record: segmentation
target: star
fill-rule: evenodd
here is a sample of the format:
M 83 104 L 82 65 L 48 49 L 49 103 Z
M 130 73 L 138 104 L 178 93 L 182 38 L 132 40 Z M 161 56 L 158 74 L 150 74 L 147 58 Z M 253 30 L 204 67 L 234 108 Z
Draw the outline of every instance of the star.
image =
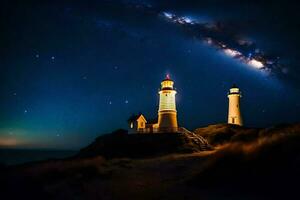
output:
M 114 69 L 117 70 L 118 70 L 118 66 L 115 66 Z
M 125 104 L 128 104 L 130 102 L 127 100 L 125 100 Z
M 41 56 L 38 54 L 36 54 L 35 57 L 38 58 Z
M 28 111 L 26 108 L 24 111 L 25 114 L 29 112 Z
M 16 96 L 17 94 L 18 93 L 13 93 L 13 96 Z
M 83 76 L 82 79 L 87 80 L 87 76 Z
M 112 101 L 109 101 L 109 105 L 113 104 L 112 103 Z
M 54 62 L 55 58 L 53 55 L 51 58 Z

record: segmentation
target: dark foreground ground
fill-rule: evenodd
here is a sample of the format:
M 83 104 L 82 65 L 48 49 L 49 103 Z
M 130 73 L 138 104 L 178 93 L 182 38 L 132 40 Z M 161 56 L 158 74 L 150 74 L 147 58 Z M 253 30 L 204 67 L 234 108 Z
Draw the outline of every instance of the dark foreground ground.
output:
M 108 154 L 102 155 L 98 150 L 97 155 L 90 152 L 96 149 L 105 151 L 112 146 L 107 144 L 109 140 L 114 145 L 120 145 L 126 148 L 127 142 L 132 143 L 130 139 L 125 143 L 119 143 L 114 140 L 125 136 L 104 136 L 110 139 L 98 138 L 93 144 L 82 150 L 78 156 L 69 159 L 48 161 L 10 167 L 2 166 L 0 170 L 1 176 L 1 198 L 6 199 L 205 199 L 299 199 L 300 161 L 300 124 L 293 125 L 283 125 L 266 129 L 253 129 L 224 125 L 215 125 L 197 129 L 195 133 L 204 137 L 214 146 L 214 150 L 204 150 L 188 138 L 176 138 L 172 144 L 166 144 L 169 148 L 162 148 L 161 144 L 154 145 L 151 143 L 150 147 L 155 148 L 152 157 L 148 150 L 143 149 L 143 145 L 132 149 L 127 159 L 126 154 Z M 157 141 L 152 138 L 148 138 L 151 142 L 167 142 L 162 138 Z M 107 145 L 96 148 L 104 140 Z M 145 142 L 144 148 L 149 148 L 149 143 Z

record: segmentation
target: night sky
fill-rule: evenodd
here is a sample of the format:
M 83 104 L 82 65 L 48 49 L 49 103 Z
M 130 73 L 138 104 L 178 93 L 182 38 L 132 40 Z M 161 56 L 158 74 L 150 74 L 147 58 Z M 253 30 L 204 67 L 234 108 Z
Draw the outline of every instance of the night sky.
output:
M 241 107 L 245 125 L 251 127 L 265 127 L 283 123 L 292 123 L 300 120 L 300 74 L 299 65 L 300 27 L 299 5 L 286 2 L 260 3 L 260 1 L 246 1 L 242 3 L 236 0 L 212 1 L 149 1 L 130 0 L 110 1 L 100 0 L 87 2 L 54 1 L 11 1 L 1 4 L 0 13 L 1 20 L 0 93 L 0 147 L 77 149 L 85 146 L 101 134 L 110 132 L 118 128 L 127 128 L 127 120 L 132 113 L 142 112 L 147 119 L 156 117 L 158 108 L 158 90 L 161 81 L 168 72 L 175 83 L 177 91 L 177 105 L 179 125 L 191 129 L 211 124 L 227 122 L 227 93 L 233 82 L 239 86 L 243 94 Z M 236 58 L 230 57 L 217 47 L 205 43 L 203 33 L 193 24 L 180 24 L 176 16 L 191 19 L 196 23 L 208 24 L 204 31 L 217 24 L 213 32 L 207 33 L 209 37 L 239 50 L 241 46 L 235 45 L 235 41 L 242 38 L 252 43 L 250 49 L 240 49 L 248 57 L 256 52 L 264 62 L 272 63 L 264 68 L 256 68 Z M 167 17 L 170 13 L 176 17 L 171 19 Z M 265 56 L 271 60 L 266 62 Z

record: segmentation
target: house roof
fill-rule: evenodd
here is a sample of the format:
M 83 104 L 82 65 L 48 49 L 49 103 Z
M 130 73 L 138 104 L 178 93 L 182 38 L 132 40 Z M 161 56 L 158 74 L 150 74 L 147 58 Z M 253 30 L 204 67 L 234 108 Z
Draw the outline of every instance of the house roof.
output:
M 145 122 L 147 122 L 145 118 L 142 114 L 134 115 L 134 114 L 127 120 L 128 122 L 128 123 L 136 121 L 140 118 L 142 117 Z

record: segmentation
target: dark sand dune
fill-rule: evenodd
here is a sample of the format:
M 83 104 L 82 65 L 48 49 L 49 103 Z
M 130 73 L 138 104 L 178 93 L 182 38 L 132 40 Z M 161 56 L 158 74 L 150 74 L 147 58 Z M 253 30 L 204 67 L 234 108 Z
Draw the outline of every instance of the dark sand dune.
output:
M 138 158 L 125 158 L 124 154 L 99 156 L 99 151 L 96 155 L 80 156 L 68 159 L 47 161 L 11 167 L 2 166 L 1 173 L 1 180 L 5 193 L 1 194 L 6 199 L 18 199 L 22 198 L 41 199 L 296 199 L 299 195 L 298 189 L 300 174 L 300 127 L 298 123 L 293 125 L 283 125 L 266 129 L 251 129 L 225 125 L 213 125 L 195 131 L 216 145 L 215 151 L 169 151 L 169 148 L 161 154 L 157 152 L 164 149 L 157 148 L 154 155 L 143 153 L 152 151 L 143 149 L 150 147 L 141 145 L 131 148 L 138 152 L 143 152 L 138 154 Z M 158 136 L 159 147 L 179 143 L 166 144 L 167 140 L 161 139 L 166 136 Z M 98 148 L 94 146 L 87 149 Z M 146 155 L 143 159 L 142 155 Z

